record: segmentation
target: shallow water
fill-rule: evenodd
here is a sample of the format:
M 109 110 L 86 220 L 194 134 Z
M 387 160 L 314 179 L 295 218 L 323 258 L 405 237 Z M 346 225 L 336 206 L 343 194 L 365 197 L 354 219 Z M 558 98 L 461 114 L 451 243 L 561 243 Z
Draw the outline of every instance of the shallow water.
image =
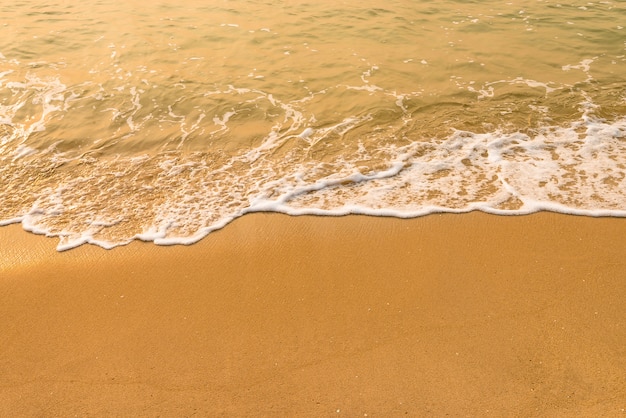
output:
M 60 237 L 59 250 L 89 242 L 109 247 L 141 239 L 163 244 L 194 242 L 245 213 L 259 211 L 337 215 L 350 213 L 410 217 L 436 212 L 480 210 L 506 215 L 548 210 L 587 215 L 626 216 L 626 4 L 622 2 L 482 1 L 369 1 L 305 2 L 223 1 L 155 2 L 91 0 L 75 4 L 26 1 L 0 5 L 0 224 L 21 222 L 25 229 Z

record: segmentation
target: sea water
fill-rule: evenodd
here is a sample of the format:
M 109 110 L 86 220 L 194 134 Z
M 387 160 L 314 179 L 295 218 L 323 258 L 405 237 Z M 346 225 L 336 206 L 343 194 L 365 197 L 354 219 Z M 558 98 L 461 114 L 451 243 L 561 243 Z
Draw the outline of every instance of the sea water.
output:
M 78 2 L 28 0 L 0 4 L 0 224 L 21 223 L 26 230 L 58 237 L 60 250 L 91 242 L 108 248 L 139 239 L 161 244 L 192 243 L 246 213 L 262 211 L 325 215 L 362 214 L 410 218 L 431 213 L 479 210 L 496 214 L 522 214 L 543 210 L 591 216 L 626 216 L 626 3 L 619 1 L 484 0 L 288 1 L 243 0 L 187 1 L 89 0 Z

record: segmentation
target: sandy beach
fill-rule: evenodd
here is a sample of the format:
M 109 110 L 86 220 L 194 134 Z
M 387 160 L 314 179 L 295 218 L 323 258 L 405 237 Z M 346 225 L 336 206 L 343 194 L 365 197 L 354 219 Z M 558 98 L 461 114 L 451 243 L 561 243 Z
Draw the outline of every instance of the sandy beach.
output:
M 626 219 L 577 217 L 547 213 L 513 217 L 472 213 L 460 215 L 434 215 L 408 220 L 356 216 L 338 217 L 292 217 L 276 214 L 247 215 L 191 246 L 162 247 L 139 242 L 107 251 L 89 244 L 59 254 L 55 249 L 57 240 L 24 232 L 18 224 L 0 228 L 0 416 L 445 416 L 625 416 L 626 383 Z

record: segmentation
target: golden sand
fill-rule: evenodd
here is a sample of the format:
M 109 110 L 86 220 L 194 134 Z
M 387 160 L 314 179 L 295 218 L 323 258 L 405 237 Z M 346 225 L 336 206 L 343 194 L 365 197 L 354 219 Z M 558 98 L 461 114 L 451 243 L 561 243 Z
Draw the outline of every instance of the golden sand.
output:
M 624 416 L 626 377 L 626 219 L 586 218 L 544 213 L 514 218 L 472 213 L 461 215 L 435 215 L 409 220 L 355 216 L 337 218 L 295 217 L 273 214 L 247 215 L 192 246 L 161 247 L 138 242 L 108 251 L 89 245 L 57 254 L 56 241 L 23 232 L 18 225 L 0 228 L 0 416 L 353 416 L 594 416 Z

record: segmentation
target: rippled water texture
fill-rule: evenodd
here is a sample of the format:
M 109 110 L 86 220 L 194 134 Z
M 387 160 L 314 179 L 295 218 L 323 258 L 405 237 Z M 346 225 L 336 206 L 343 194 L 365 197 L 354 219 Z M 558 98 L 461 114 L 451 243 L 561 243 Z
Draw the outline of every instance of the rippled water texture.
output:
M 296 214 L 366 214 L 409 217 L 440 211 L 482 210 L 505 215 L 551 210 L 588 215 L 626 216 L 626 19 L 625 2 L 479 1 L 356 1 L 312 2 L 214 1 L 89 1 L 81 2 L 5 2 L 0 9 L 0 224 L 21 222 L 26 229 L 60 237 L 59 250 L 89 241 L 109 248 L 138 238 L 162 244 L 193 242 L 247 212 L 267 210 Z

